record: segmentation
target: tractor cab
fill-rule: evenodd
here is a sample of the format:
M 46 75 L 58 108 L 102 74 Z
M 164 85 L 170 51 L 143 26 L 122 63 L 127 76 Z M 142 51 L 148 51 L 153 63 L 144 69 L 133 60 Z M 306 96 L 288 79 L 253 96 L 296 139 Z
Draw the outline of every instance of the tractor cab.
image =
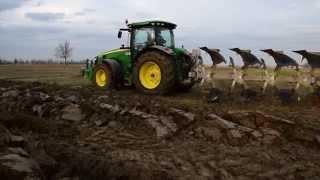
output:
M 164 47 L 165 48 L 173 49 L 175 48 L 174 39 L 174 35 L 173 31 L 176 27 L 176 25 L 172 23 L 161 21 L 145 21 L 147 22 L 143 22 L 128 24 L 128 29 L 120 29 L 118 36 L 119 40 L 122 36 L 122 32 L 125 31 L 129 32 L 130 36 L 130 40 L 129 47 L 131 51 L 131 57 L 133 61 L 141 52 L 147 48 L 154 46 Z M 123 45 L 122 48 L 126 48 Z

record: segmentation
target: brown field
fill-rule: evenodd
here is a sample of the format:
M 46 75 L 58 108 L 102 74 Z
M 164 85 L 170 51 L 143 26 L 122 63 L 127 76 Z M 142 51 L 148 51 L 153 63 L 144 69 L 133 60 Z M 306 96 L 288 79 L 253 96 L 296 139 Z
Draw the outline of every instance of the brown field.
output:
M 301 100 L 294 94 L 286 94 L 276 89 L 271 89 L 264 96 L 259 91 L 261 83 L 257 77 L 259 72 L 250 69 L 250 85 L 257 93 L 238 88 L 231 95 L 226 88 L 230 86 L 230 69 L 218 69 L 218 84 L 224 91 L 218 96 L 220 101 L 212 103 L 212 90 L 206 86 L 201 88 L 197 86 L 187 93 L 175 92 L 166 96 L 148 96 L 137 93 L 133 88 L 125 88 L 120 90 L 104 91 L 97 89 L 80 75 L 81 65 L 0 65 L 0 179 L 46 179 L 50 180 L 125 179 L 184 179 L 219 179 L 223 180 L 270 179 L 320 179 L 320 97 L 317 93 L 305 95 Z M 293 71 L 283 71 L 285 77 L 282 84 L 287 86 Z
M 80 69 L 85 65 L 73 65 L 51 64 L 22 64 L 14 65 L 0 65 L 0 79 L 12 80 L 25 81 L 36 81 L 48 83 L 55 83 L 65 85 L 84 85 L 89 83 L 83 79 L 80 75 Z

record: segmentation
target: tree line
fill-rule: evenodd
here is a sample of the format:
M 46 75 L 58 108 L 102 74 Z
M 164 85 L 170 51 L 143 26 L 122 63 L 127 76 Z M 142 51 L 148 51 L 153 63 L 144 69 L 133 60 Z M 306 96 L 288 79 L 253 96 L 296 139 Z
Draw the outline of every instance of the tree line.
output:
M 13 60 L 9 60 L 1 58 L 0 59 L 0 64 L 4 65 L 5 64 L 65 64 L 65 61 L 56 60 L 50 59 L 45 60 L 37 59 L 28 59 L 16 58 Z M 84 60 L 76 60 L 78 61 L 72 60 L 67 63 L 69 64 L 84 64 L 86 63 L 86 59 Z
M 62 60 L 57 60 L 49 59 L 45 60 L 33 59 L 21 59 L 16 58 L 12 61 L 0 58 L 0 64 L 85 64 L 87 60 L 88 59 L 77 61 L 75 61 L 71 59 L 73 49 L 71 46 L 71 45 L 70 41 L 66 41 L 63 43 L 61 43 L 55 48 L 54 55 L 57 58 Z

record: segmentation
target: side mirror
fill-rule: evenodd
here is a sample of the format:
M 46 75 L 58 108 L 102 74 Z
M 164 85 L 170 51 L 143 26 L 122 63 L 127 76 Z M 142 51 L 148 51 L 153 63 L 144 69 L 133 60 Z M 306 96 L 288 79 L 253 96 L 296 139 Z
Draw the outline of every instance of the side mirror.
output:
M 122 35 L 122 31 L 119 31 L 118 34 L 118 38 L 121 39 Z

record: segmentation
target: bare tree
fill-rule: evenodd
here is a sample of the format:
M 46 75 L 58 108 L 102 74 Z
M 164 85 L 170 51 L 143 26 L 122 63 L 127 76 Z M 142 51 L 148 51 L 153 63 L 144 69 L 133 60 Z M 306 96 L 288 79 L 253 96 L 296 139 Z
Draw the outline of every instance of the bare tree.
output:
M 67 63 L 67 59 L 71 57 L 73 49 L 71 46 L 69 41 L 65 41 L 65 42 L 58 45 L 58 47 L 56 47 L 55 51 L 55 55 L 57 58 L 61 58 L 64 59 L 66 65 Z

